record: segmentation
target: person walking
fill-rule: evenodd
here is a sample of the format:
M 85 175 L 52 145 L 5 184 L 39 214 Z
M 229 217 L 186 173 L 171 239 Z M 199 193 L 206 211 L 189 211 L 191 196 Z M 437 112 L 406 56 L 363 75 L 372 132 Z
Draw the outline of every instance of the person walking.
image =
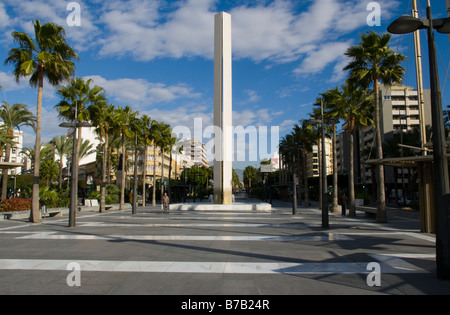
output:
M 168 194 L 167 196 L 167 192 L 165 192 L 162 200 L 164 212 L 167 212 L 169 210 L 169 206 L 170 200 Z
M 348 204 L 348 198 L 344 192 L 341 196 L 341 202 L 342 212 L 342 216 L 346 216 L 346 208 Z

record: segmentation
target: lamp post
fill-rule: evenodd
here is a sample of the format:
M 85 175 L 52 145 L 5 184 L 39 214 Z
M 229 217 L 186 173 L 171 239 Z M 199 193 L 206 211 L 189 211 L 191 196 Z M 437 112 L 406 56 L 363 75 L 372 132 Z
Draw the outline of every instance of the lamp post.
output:
M 447 205 L 446 200 L 450 193 L 446 152 L 446 143 L 443 118 L 442 99 L 439 78 L 436 54 L 436 46 L 434 36 L 434 29 L 441 33 L 450 33 L 450 18 L 438 19 L 433 20 L 432 15 L 430 1 L 427 1 L 427 19 L 421 19 L 405 15 L 400 17 L 391 23 L 388 28 L 388 32 L 395 34 L 404 34 L 413 32 L 422 29 L 427 29 L 428 35 L 428 45 L 430 76 L 431 101 L 432 117 L 433 141 L 433 151 L 435 194 L 436 230 L 436 253 L 437 275 L 440 279 L 450 280 L 450 209 Z
M 77 113 L 77 109 L 75 109 L 75 119 L 73 123 L 67 122 L 62 123 L 58 126 L 68 128 L 74 128 L 73 139 L 72 162 L 72 168 L 71 173 L 72 171 L 71 188 L 70 204 L 69 213 L 69 227 L 75 227 L 76 223 L 76 213 L 78 201 L 77 197 L 78 195 L 78 165 L 77 138 L 76 133 L 78 127 L 93 127 L 89 122 L 78 122 Z

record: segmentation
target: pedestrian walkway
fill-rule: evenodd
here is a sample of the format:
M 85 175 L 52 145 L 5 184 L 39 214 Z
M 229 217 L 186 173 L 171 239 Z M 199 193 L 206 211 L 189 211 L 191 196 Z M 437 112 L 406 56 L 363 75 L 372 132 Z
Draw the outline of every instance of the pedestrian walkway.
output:
M 330 229 L 321 229 L 321 212 L 315 208 L 299 208 L 298 215 L 293 215 L 289 204 L 275 201 L 271 211 L 172 211 L 164 214 L 159 207 L 139 208 L 137 215 L 132 215 L 130 210 L 83 214 L 77 218 L 77 228 L 67 228 L 67 218 L 47 219 L 39 224 L 11 221 L 0 222 L 0 277 L 1 281 L 0 294 L 117 294 L 250 295 L 343 294 L 450 294 L 449 283 L 436 280 L 435 269 L 434 236 L 419 233 L 417 220 L 395 217 L 387 224 L 377 224 L 362 215 L 355 218 L 342 217 L 337 214 L 330 214 Z M 80 280 L 79 286 L 71 286 L 72 276 Z M 381 280 L 378 286 L 374 280 Z

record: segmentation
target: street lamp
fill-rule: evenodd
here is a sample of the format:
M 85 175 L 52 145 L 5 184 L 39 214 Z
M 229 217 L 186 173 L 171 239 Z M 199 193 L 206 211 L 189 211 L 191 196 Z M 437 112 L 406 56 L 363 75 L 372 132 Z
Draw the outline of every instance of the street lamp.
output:
M 427 0 L 427 19 L 421 19 L 409 16 L 401 16 L 390 24 L 387 31 L 393 34 L 404 34 L 413 32 L 422 29 L 427 29 L 428 33 L 428 45 L 430 76 L 431 101 L 432 117 L 433 139 L 433 156 L 434 168 L 435 198 L 436 226 L 436 254 L 437 276 L 442 279 L 450 280 L 450 210 L 447 206 L 446 199 L 450 194 L 446 150 L 446 143 L 443 118 L 442 101 L 438 70 L 436 54 L 436 46 L 434 36 L 434 29 L 441 33 L 450 33 L 450 18 L 436 19 L 432 19 L 430 0 Z
M 59 125 L 60 127 L 69 128 L 73 128 L 74 131 L 73 136 L 72 164 L 72 169 L 71 192 L 70 200 L 69 217 L 69 227 L 75 227 L 77 205 L 78 201 L 77 197 L 78 195 L 78 162 L 77 145 L 77 141 L 76 132 L 78 127 L 92 127 L 92 124 L 88 122 L 78 122 L 77 114 L 77 110 L 75 110 L 75 119 L 73 123 L 68 122 L 64 122 Z
M 322 197 L 321 195 L 322 201 L 322 228 L 329 228 L 328 202 L 327 195 L 328 194 L 327 189 L 328 185 L 327 184 L 327 166 L 326 157 L 325 134 L 325 125 L 330 124 L 337 124 L 338 120 L 331 118 L 324 121 L 324 111 L 323 100 L 321 97 L 320 101 L 321 111 L 321 119 L 310 119 L 306 122 L 309 124 L 317 124 L 322 126 L 322 159 Z

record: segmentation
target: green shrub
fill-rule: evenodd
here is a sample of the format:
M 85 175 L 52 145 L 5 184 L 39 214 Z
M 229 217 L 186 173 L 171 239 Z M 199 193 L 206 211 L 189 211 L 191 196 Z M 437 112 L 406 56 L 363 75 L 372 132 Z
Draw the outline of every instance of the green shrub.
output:
M 112 184 L 108 184 L 107 186 L 106 184 L 106 195 L 105 200 L 106 204 L 115 204 L 119 203 L 119 200 L 120 190 L 116 185 Z

